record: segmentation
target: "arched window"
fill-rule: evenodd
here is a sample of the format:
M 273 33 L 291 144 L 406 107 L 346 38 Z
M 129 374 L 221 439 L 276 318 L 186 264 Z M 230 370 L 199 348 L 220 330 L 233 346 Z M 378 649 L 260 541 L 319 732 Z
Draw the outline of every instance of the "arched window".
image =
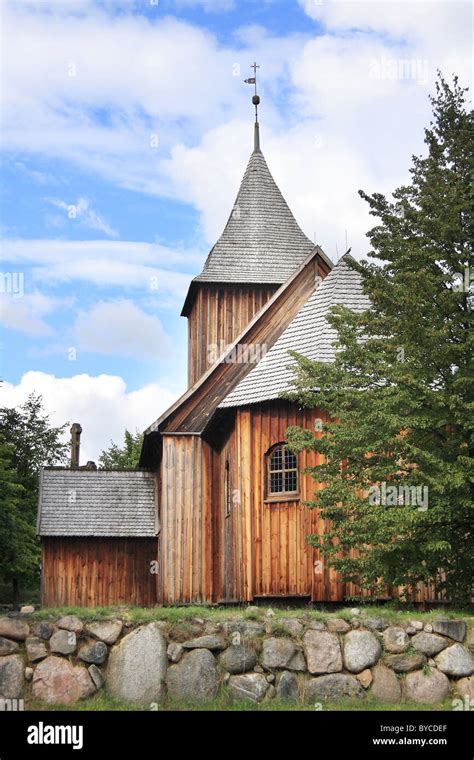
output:
M 266 476 L 267 478 L 267 497 L 272 497 L 283 496 L 287 494 L 293 496 L 298 493 L 298 462 L 297 455 L 286 447 L 284 443 L 279 443 L 270 449 L 266 456 L 267 462 Z

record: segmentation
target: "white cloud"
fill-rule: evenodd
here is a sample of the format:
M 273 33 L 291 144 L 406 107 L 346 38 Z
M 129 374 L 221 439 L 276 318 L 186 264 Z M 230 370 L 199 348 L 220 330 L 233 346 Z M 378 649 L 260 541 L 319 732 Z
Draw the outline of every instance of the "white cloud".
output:
M 192 275 L 173 270 L 183 268 L 194 273 L 202 265 L 204 256 L 200 251 L 178 247 L 172 248 L 156 243 L 147 243 L 139 241 L 110 241 L 106 240 L 74 241 L 51 239 L 6 239 L 2 241 L 2 261 L 18 265 L 32 265 L 36 281 L 51 283 L 79 281 L 91 283 L 97 286 L 137 288 L 148 294 L 173 299 L 177 304 L 184 298 Z
M 5 40 L 5 57 L 9 62 L 9 75 L 5 84 L 4 107 L 7 124 L 19 129 L 21 139 L 28 133 L 34 144 L 62 148 L 72 148 L 84 128 L 92 132 L 94 119 L 88 108 L 114 109 L 112 128 L 101 130 L 102 139 L 95 144 L 111 153 L 125 146 L 119 129 L 125 125 L 128 136 L 136 130 L 145 141 L 136 147 L 149 157 L 149 135 L 153 125 L 148 123 L 146 133 L 138 111 L 160 121 L 166 118 L 211 118 L 222 108 L 235 106 L 231 85 L 233 56 L 226 50 L 220 51 L 212 37 L 204 31 L 168 16 L 149 21 L 143 16 L 110 17 L 96 9 L 80 17 L 34 14 L 10 7 L 5 12 Z M 38 122 L 31 126 L 22 122 L 22 111 L 33 108 L 54 131 L 46 135 Z M 68 141 L 64 130 L 68 125 L 74 127 Z M 94 134 L 90 134 L 89 147 L 94 148 Z M 212 70 L 212 89 L 206 74 Z M 14 141 L 14 135 L 8 129 L 6 138 Z
M 54 178 L 50 174 L 36 170 L 31 168 L 21 161 L 15 161 L 13 164 L 14 169 L 22 174 L 32 180 L 39 185 L 44 185 L 53 182 Z
M 357 51 L 361 44 L 369 48 L 366 54 L 370 61 L 376 57 L 378 48 L 382 45 L 384 55 L 400 64 L 401 69 L 406 71 L 406 62 L 418 63 L 418 69 L 424 68 L 428 70 L 428 84 L 433 83 L 438 68 L 448 77 L 455 73 L 468 85 L 472 78 L 472 4 L 463 0 L 337 0 L 318 4 L 312 0 L 299 0 L 300 4 L 311 17 L 323 24 L 325 31 L 324 40 L 340 45 L 345 58 L 338 66 L 333 57 L 327 61 L 322 57 L 323 70 L 318 69 L 321 80 L 325 80 L 326 87 L 330 86 L 324 66 L 331 62 L 336 64 L 336 89 L 342 68 L 346 71 L 345 89 L 349 106 L 354 97 L 353 86 L 360 95 L 365 84 L 370 94 L 374 89 L 374 82 L 368 82 L 362 71 L 343 64 L 350 62 L 344 49 L 349 45 L 356 50 L 356 59 L 360 57 Z M 396 87 L 392 92 L 400 104 L 402 91 Z M 410 109 L 403 106 L 404 116 L 409 115 Z M 390 80 L 385 80 L 386 87 L 390 87 Z M 330 45 L 330 53 L 334 52 L 334 47 Z M 334 73 L 331 68 L 329 80 Z
M 457 4 L 458 13 L 449 19 L 449 3 L 356 3 L 332 2 L 320 5 L 308 0 L 307 7 L 326 27 L 311 39 L 302 41 L 298 51 L 288 55 L 293 99 L 284 124 L 273 116 L 268 120 L 263 97 L 260 112 L 262 148 L 273 175 L 304 231 L 322 245 L 333 259 L 344 251 L 345 232 L 356 256 L 364 255 L 370 247 L 364 233 L 374 225 L 367 206 L 358 196 L 358 190 L 389 192 L 408 180 L 411 155 L 423 151 L 424 128 L 429 122 L 431 109 L 428 97 L 439 66 L 448 78 L 452 71 L 459 72 L 463 83 L 468 85 L 470 77 L 470 9 L 466 2 Z M 242 122 L 229 120 L 204 134 L 198 145 L 176 144 L 160 168 L 172 183 L 173 194 L 199 208 L 203 232 L 211 245 L 221 232 L 232 206 L 249 151 L 250 128 Z
M 2 139 L 5 149 L 75 162 L 89 172 L 102 176 L 124 188 L 167 196 L 170 192 L 167 176 L 160 173 L 160 162 L 179 141 L 191 144 L 215 124 L 225 123 L 245 114 L 251 124 L 250 89 L 241 82 L 250 73 L 249 64 L 257 54 L 266 72 L 267 84 L 262 83 L 262 93 L 279 87 L 289 61 L 300 45 L 300 37 L 270 38 L 261 28 L 251 33 L 246 30 L 245 43 L 237 36 L 237 45 L 221 47 L 209 32 L 162 13 L 148 19 L 139 15 L 122 14 L 111 17 L 94 5 L 83 14 L 36 13 L 23 6 L 9 6 L 4 11 L 4 55 L 9 64 L 2 97 Z M 278 118 L 269 96 L 264 107 L 267 119 Z
M 47 373 L 31 371 L 23 375 L 19 384 L 4 383 L 0 392 L 0 405 L 10 407 L 16 406 L 24 402 L 29 394 L 33 392 L 42 395 L 45 409 L 51 416 L 51 420 L 54 425 L 61 425 L 65 422 L 80 422 L 83 429 L 81 444 L 81 465 L 90 460 L 97 461 L 102 450 L 108 447 L 111 439 L 121 444 L 125 428 L 143 430 L 155 420 L 173 402 L 183 389 L 169 387 L 152 383 L 133 391 L 127 389 L 126 383 L 121 377 L 103 374 L 96 376 L 81 374 L 66 378 L 59 378 Z
M 190 148 L 181 143 L 173 148 L 170 159 L 163 160 L 160 167 L 163 174 L 167 175 L 172 186 L 174 195 L 180 199 L 191 204 L 201 212 L 202 232 L 209 243 L 215 241 L 220 233 L 231 210 L 248 157 L 251 144 L 253 127 L 248 122 L 246 135 L 241 122 L 230 122 L 206 133 L 198 146 Z
M 358 189 L 388 191 L 406 179 L 409 159 L 404 151 L 405 164 L 384 162 L 384 173 L 379 175 L 377 163 L 361 152 L 351 149 L 344 135 L 334 129 L 331 120 L 320 120 L 316 125 L 307 119 L 300 124 L 278 134 L 264 128 L 260 130 L 262 148 L 273 176 L 301 227 L 310 238 L 321 245 L 333 260 L 344 253 L 345 230 L 356 257 L 365 254 L 369 247 L 364 233 L 374 224 L 369 216 L 367 205 L 358 195 Z M 215 241 L 222 231 L 233 204 L 248 157 L 248 147 L 237 124 L 233 123 L 207 134 L 198 148 L 190 148 L 180 145 L 173 152 L 171 160 L 162 166 L 168 172 L 177 196 L 197 207 L 201 213 L 202 229 L 207 240 Z M 222 163 L 213 161 L 212 157 L 217 149 L 223 157 Z M 203 172 L 207 183 L 202 184 Z
M 110 237 L 117 238 L 118 234 L 103 217 L 90 206 L 90 201 L 86 198 L 79 197 L 75 203 L 71 204 L 59 199 L 51 198 L 44 198 L 47 202 L 65 212 L 69 220 L 76 221 L 88 228 L 101 231 Z
M 43 318 L 62 306 L 71 304 L 71 299 L 64 299 L 54 298 L 38 292 L 16 296 L 11 293 L 0 293 L 0 322 L 6 327 L 36 337 L 46 337 L 54 334 L 52 329 Z
M 112 354 L 142 358 L 152 357 L 157 358 L 169 355 L 171 348 L 169 341 L 158 318 L 145 313 L 130 300 L 123 299 L 109 302 L 101 301 L 93 305 L 90 309 L 79 312 L 75 322 L 74 331 L 79 348 L 85 351 L 106 354 Z
M 470 8 L 467 3 L 429 2 L 299 2 L 321 25 L 303 35 L 272 37 L 259 26 L 245 27 L 235 31 L 235 45 L 220 46 L 212 34 L 170 17 L 109 16 L 93 5 L 84 14 L 27 13 L 24 6 L 7 8 L 5 37 L 10 68 L 4 100 L 4 144 L 8 148 L 64 158 L 125 188 L 185 200 L 200 211 L 202 229 L 209 247 L 216 241 L 230 211 L 251 146 L 251 117 L 248 88 L 241 84 L 251 60 L 260 60 L 262 146 L 272 172 L 307 235 L 314 235 L 333 257 L 336 240 L 342 252 L 345 228 L 360 253 L 368 248 L 362 232 L 373 225 L 356 189 L 388 191 L 407 179 L 411 153 L 419 153 L 430 110 L 428 95 L 439 66 L 448 77 L 456 70 L 463 84 L 470 83 Z M 48 273 L 43 266 L 41 276 L 59 280 L 79 277 L 98 283 L 146 284 L 154 264 L 126 260 L 112 268 L 87 257 L 55 262 Z M 413 60 L 421 64 L 409 78 L 387 76 L 387 62 Z M 182 275 L 157 276 L 182 297 L 186 287 Z M 282 109 L 281 93 L 294 92 L 287 107 Z M 157 134 L 159 147 L 151 149 L 150 136 Z M 107 116 L 97 120 L 97 111 Z
M 422 40 L 436 35 L 441 37 L 450 29 L 459 28 L 459 14 L 469 10 L 468 3 L 461 0 L 333 0 L 329 2 L 317 2 L 317 0 L 297 0 L 309 16 L 322 23 L 329 30 L 359 30 L 386 33 L 394 38 L 408 36 L 415 40 Z

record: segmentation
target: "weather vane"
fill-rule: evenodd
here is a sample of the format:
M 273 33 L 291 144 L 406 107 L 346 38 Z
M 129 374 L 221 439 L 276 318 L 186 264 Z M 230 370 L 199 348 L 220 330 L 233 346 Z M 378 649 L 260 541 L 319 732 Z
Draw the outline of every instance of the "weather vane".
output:
M 254 150 L 260 150 L 259 135 L 258 112 L 258 106 L 260 102 L 260 98 L 257 92 L 257 69 L 261 67 L 254 62 L 250 67 L 254 72 L 254 76 L 249 78 L 245 79 L 245 83 L 252 84 L 254 85 L 254 94 L 252 98 L 252 102 L 255 107 L 255 121 L 254 144 Z

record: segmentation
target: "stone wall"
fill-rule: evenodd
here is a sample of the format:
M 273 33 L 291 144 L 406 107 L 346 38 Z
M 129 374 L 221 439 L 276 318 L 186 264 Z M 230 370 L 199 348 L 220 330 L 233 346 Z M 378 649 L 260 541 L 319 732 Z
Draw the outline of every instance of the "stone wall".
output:
M 0 704 L 7 710 L 13 700 L 24 699 L 27 708 L 30 698 L 51 705 L 62 703 L 71 704 L 90 697 L 103 687 L 116 699 L 151 708 L 165 700 L 204 704 L 221 695 L 230 702 L 249 700 L 254 703 L 274 699 L 313 703 L 323 706 L 325 700 L 366 699 L 368 695 L 383 703 L 415 702 L 437 704 L 449 698 L 474 704 L 474 630 L 463 621 L 434 618 L 427 624 L 415 619 L 401 625 L 381 618 L 368 618 L 355 608 L 349 621 L 331 615 L 323 622 L 308 612 L 298 617 L 278 618 L 260 608 L 249 608 L 244 614 L 217 621 L 194 618 L 173 624 L 163 620 L 140 625 L 128 621 L 126 617 L 94 622 L 85 622 L 72 615 L 49 621 L 34 621 L 27 615 L 0 617 Z

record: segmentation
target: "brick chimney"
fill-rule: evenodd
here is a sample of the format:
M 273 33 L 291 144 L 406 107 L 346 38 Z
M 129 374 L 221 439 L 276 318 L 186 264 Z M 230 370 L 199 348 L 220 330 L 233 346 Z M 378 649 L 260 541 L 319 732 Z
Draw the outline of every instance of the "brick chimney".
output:
M 78 423 L 73 423 L 70 429 L 71 435 L 71 468 L 79 468 L 80 448 L 80 436 L 82 432 L 82 426 Z

